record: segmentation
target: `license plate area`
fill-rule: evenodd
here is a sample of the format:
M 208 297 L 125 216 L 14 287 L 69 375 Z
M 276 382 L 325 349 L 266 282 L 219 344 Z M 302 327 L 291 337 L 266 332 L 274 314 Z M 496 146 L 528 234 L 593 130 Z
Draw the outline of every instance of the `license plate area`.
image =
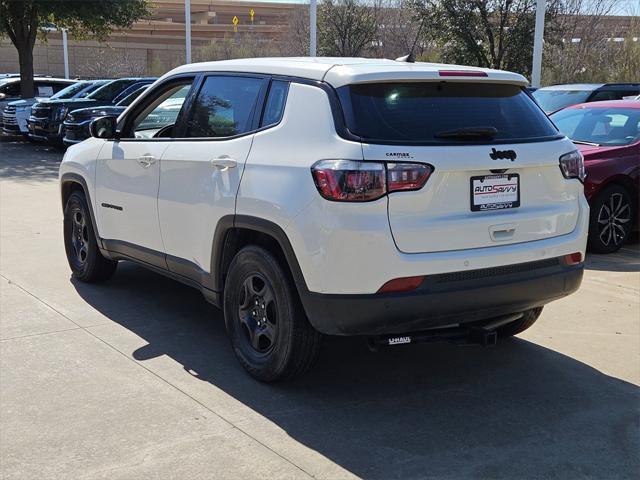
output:
M 520 179 L 519 174 L 501 174 L 499 175 L 492 175 L 474 176 L 470 178 L 470 200 L 471 211 L 482 211 L 515 208 L 520 207 Z

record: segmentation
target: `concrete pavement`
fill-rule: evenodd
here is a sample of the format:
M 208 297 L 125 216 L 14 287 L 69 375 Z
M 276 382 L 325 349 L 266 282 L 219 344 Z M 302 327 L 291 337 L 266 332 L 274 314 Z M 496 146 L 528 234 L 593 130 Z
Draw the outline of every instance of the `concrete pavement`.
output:
M 296 382 L 272 386 L 259 384 L 246 375 L 236 361 L 226 339 L 220 311 L 207 304 L 198 292 L 134 265 L 121 263 L 113 280 L 101 285 L 84 285 L 71 280 L 61 237 L 62 219 L 56 176 L 61 153 L 42 146 L 3 141 L 0 145 L 0 477 L 4 479 L 267 478 L 542 478 L 636 478 L 640 472 L 639 400 L 640 370 L 640 252 L 637 243 L 612 256 L 590 256 L 582 289 L 573 296 L 549 305 L 536 325 L 521 336 L 492 348 L 426 345 L 392 348 L 373 355 L 359 339 L 327 339 L 316 369 Z

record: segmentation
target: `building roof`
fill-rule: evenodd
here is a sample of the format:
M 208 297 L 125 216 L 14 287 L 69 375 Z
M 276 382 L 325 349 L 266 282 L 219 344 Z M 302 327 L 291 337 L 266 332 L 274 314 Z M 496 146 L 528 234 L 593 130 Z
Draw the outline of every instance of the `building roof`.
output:
M 528 85 L 526 78 L 516 73 L 475 67 L 417 62 L 409 63 L 385 59 L 314 57 L 280 57 L 276 58 L 262 58 L 230 60 L 189 64 L 176 68 L 167 74 L 213 71 L 223 71 L 270 74 L 293 76 L 319 81 L 325 81 L 337 88 L 346 84 L 373 82 L 373 81 L 450 80 L 468 82 L 486 81 L 524 86 Z M 485 76 L 464 76 L 464 72 L 482 72 Z M 447 75 L 446 72 L 455 72 L 459 75 Z

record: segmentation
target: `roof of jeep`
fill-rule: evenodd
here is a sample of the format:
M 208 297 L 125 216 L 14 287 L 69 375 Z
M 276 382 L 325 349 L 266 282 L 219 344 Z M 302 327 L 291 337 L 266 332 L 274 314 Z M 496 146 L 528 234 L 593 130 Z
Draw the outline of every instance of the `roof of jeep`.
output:
M 506 83 L 524 86 L 528 85 L 526 78 L 516 73 L 475 67 L 417 62 L 411 63 L 385 59 L 378 59 L 339 57 L 277 57 L 273 58 L 261 58 L 229 60 L 188 64 L 177 68 L 166 74 L 166 76 L 184 73 L 205 72 L 238 72 L 292 76 L 327 82 L 336 88 L 344 85 L 356 83 L 422 80 L 446 80 L 460 82 L 479 82 Z M 469 76 L 442 76 L 439 71 L 455 71 L 484 72 L 487 77 Z

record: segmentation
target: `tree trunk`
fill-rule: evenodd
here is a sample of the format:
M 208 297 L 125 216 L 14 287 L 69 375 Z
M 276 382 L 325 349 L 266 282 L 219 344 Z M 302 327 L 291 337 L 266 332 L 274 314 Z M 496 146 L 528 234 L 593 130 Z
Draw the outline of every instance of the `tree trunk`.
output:
M 29 42 L 21 43 L 15 47 L 18 49 L 21 84 L 21 98 L 31 98 L 35 96 L 34 79 L 33 54 L 33 47 Z
M 2 7 L 4 15 L 0 20 L 3 24 L 3 29 L 10 39 L 18 52 L 19 59 L 21 87 L 21 98 L 30 98 L 34 97 L 34 83 L 33 76 L 34 72 L 33 63 L 33 50 L 38 32 L 39 22 L 39 18 L 37 5 L 30 1 L 25 0 L 17 2 L 10 2 Z

